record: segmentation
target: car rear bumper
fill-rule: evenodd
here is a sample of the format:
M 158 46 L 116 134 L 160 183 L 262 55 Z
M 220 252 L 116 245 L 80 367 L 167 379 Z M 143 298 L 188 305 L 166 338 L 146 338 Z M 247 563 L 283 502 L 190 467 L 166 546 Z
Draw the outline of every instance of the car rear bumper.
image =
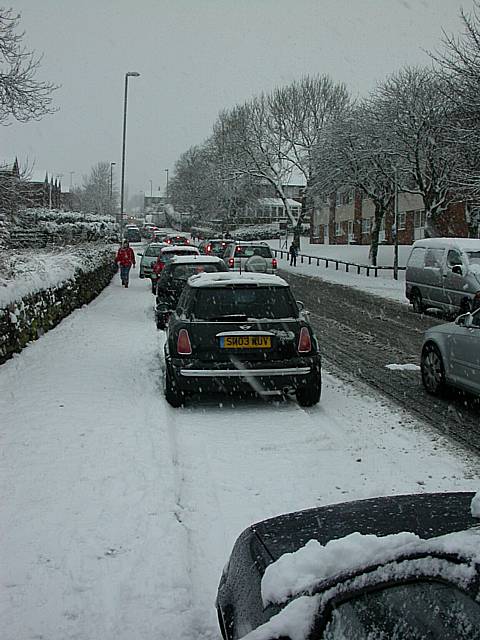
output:
M 166 362 L 178 388 L 186 392 L 211 391 L 228 391 L 253 390 L 257 392 L 268 391 L 282 391 L 286 388 L 294 388 L 314 383 L 319 379 L 321 370 L 321 362 L 320 355 L 310 357 L 284 361 L 262 362 L 237 362 L 234 366 L 231 362 L 217 363 L 166 358 Z

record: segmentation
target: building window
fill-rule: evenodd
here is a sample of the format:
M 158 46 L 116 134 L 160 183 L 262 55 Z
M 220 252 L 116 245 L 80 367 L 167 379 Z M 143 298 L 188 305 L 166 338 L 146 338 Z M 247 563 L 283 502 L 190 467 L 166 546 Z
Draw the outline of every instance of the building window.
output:
M 341 236 L 343 235 L 343 231 L 341 222 L 336 222 L 335 225 L 335 235 L 337 236 Z
M 362 219 L 361 223 L 362 227 L 362 234 L 368 234 L 370 233 L 371 225 L 371 219 L 369 218 L 365 218 L 367 219 Z
M 414 227 L 417 228 L 423 228 L 425 225 L 425 210 L 417 210 L 415 211 L 414 212 Z
M 400 213 L 398 213 L 398 230 L 405 230 L 406 226 L 406 213 L 404 212 Z

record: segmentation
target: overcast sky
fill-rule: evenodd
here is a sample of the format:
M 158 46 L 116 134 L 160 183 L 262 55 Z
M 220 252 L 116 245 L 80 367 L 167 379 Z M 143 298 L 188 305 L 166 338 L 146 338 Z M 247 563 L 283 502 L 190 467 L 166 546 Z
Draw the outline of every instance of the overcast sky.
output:
M 365 95 L 378 81 L 405 64 L 430 64 L 426 51 L 440 46 L 443 29 L 452 34 L 461 32 L 460 7 L 470 12 L 474 0 L 295 0 L 17 0 L 13 8 L 21 12 L 26 45 L 44 54 L 40 77 L 61 85 L 54 98 L 60 111 L 35 123 L 15 124 L 0 129 L 0 160 L 29 159 L 37 169 L 63 175 L 62 183 L 68 187 L 72 170 L 74 183 L 80 184 L 85 173 L 98 161 L 116 162 L 120 174 L 124 72 L 139 71 L 142 77 L 130 79 L 127 148 L 127 180 L 130 195 L 154 187 L 165 186 L 166 168 L 173 172 L 174 163 L 183 151 L 207 138 L 219 110 L 244 101 L 257 93 L 288 83 L 305 74 L 327 73 L 346 84 L 355 95 Z

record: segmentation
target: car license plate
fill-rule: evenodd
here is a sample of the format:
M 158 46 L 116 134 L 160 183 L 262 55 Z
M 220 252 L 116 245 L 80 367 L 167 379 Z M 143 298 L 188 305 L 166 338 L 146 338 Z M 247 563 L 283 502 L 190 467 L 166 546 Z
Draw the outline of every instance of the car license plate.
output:
M 220 347 L 227 349 L 239 349 L 262 348 L 271 348 L 271 336 L 255 335 L 244 335 L 240 336 L 220 336 Z

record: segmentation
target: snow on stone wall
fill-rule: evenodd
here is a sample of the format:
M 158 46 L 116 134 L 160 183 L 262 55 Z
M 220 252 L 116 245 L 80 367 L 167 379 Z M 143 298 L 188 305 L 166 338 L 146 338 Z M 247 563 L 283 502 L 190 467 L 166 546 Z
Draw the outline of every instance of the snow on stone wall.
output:
M 100 246 L 78 247 L 54 254 L 35 255 L 31 254 L 13 255 L 0 265 L 0 363 L 4 362 L 14 354 L 20 351 L 31 341 L 36 339 L 55 326 L 75 309 L 91 301 L 107 286 L 116 270 L 113 246 Z

